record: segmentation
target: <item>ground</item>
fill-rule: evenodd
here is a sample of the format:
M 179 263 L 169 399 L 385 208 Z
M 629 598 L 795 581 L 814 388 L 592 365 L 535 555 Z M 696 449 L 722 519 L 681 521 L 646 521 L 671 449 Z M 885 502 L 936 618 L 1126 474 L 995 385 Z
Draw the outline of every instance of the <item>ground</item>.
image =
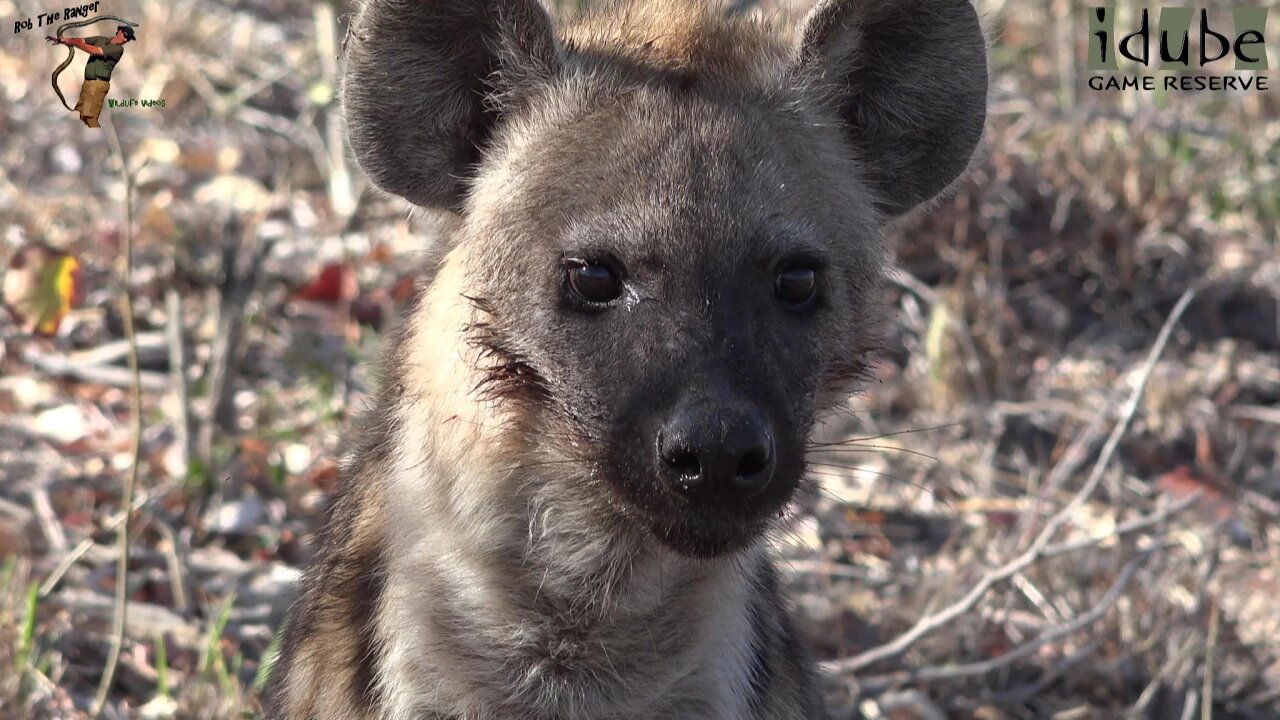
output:
M 835 717 L 941 718 L 1280 717 L 1280 370 L 1280 92 L 1155 92 L 1091 90 L 1084 7 L 1063 0 L 981 1 L 993 60 L 990 126 L 973 170 L 935 210 L 892 230 L 900 271 L 888 300 L 895 309 L 877 379 L 822 431 L 830 446 L 813 464 L 826 492 L 778 542 L 803 627 L 828 670 Z M 61 57 L 30 30 L 1 42 L 0 258 L 40 241 L 78 259 L 84 296 L 51 339 L 28 334 L 9 316 L 0 320 L 0 718 L 84 718 L 104 668 L 113 621 L 119 513 L 132 459 L 130 382 L 119 302 L 126 194 L 132 202 L 133 287 L 144 395 L 126 638 L 106 717 L 250 717 L 318 517 L 337 480 L 333 460 L 339 437 L 370 388 L 369 363 L 405 289 L 405 269 L 438 232 L 437 222 L 372 193 L 344 154 L 333 90 L 343 5 L 285 0 L 132 3 L 140 28 L 111 84 L 114 99 L 164 99 L 165 106 L 106 109 L 102 131 L 88 131 L 58 105 L 47 78 Z M 25 17 L 47 9 L 0 0 L 0 18 Z M 785 12 L 794 2 L 732 3 L 753 12 Z M 127 156 L 122 173 L 111 133 Z M 62 76 L 74 89 L 79 63 Z

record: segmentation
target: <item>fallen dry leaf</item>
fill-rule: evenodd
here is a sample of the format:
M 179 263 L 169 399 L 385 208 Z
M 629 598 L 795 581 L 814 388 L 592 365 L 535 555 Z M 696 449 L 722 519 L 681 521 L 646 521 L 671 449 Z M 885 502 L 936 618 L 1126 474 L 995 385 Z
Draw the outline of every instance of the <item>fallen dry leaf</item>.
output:
M 345 265 L 338 263 L 331 263 L 324 266 L 319 275 L 294 294 L 295 299 L 321 303 L 336 304 L 340 302 L 353 300 L 358 295 L 358 284 L 354 271 Z
M 50 336 L 56 333 L 61 322 L 79 300 L 80 292 L 80 263 L 72 256 L 42 244 L 32 244 L 19 249 L 11 259 L 4 279 L 3 292 L 4 305 L 24 331 Z

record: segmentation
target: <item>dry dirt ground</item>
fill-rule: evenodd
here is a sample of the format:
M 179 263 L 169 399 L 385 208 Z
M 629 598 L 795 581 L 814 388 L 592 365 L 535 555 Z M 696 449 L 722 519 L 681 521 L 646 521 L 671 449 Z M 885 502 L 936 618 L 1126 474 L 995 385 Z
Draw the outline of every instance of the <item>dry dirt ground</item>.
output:
M 805 629 L 831 673 L 830 699 L 837 718 L 1280 718 L 1280 317 L 1280 93 L 1097 93 L 1086 86 L 1084 6 L 1064 0 L 982 1 L 994 60 L 989 133 L 974 171 L 934 213 L 892 232 L 902 271 L 889 299 L 896 311 L 877 380 L 823 431 L 833 444 L 812 464 L 826 491 L 779 543 Z M 279 626 L 335 476 L 337 438 L 369 389 L 368 363 L 406 285 L 404 272 L 438 227 L 373 194 L 344 156 L 333 85 L 343 6 L 294 0 L 140 0 L 101 7 L 142 23 L 112 86 L 113 97 L 164 98 L 166 107 L 108 109 L 102 132 L 88 132 L 58 106 L 47 77 L 61 57 L 33 30 L 0 40 L 0 258 L 35 240 L 75 254 L 83 268 L 84 299 L 52 339 L 29 336 L 6 317 L 0 326 L 0 718 L 84 718 L 104 668 L 113 617 L 122 490 L 130 471 L 132 410 L 119 301 L 126 205 L 132 205 L 133 282 L 144 395 L 126 638 L 106 717 L 253 718 Z M 50 7 L 0 0 L 0 19 L 32 17 Z M 751 11 L 779 12 L 792 3 L 764 2 Z M 79 63 L 62 77 L 74 93 Z

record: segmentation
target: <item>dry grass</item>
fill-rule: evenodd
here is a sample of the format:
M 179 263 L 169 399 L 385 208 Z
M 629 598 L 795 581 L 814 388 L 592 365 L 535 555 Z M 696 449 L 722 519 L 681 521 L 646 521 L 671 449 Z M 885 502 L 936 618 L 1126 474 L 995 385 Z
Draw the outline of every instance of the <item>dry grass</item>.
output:
M 825 430 L 840 445 L 814 466 L 828 490 L 783 544 L 788 577 L 818 656 L 833 669 L 830 698 L 840 717 L 971 718 L 1176 717 L 1270 718 L 1280 715 L 1280 629 L 1273 604 L 1280 582 L 1280 93 L 1100 94 L 1085 86 L 1083 7 L 1060 0 L 980 2 L 992 34 L 993 82 L 990 130 L 975 170 L 935 212 L 893 231 L 902 270 L 881 378 Z M 349 265 L 363 291 L 354 311 L 387 310 L 384 293 L 436 228 L 369 194 L 347 170 L 331 98 L 336 35 L 320 33 L 342 9 L 287 0 L 139 0 L 131 17 L 142 24 L 113 82 L 112 96 L 166 99 L 165 110 L 109 109 L 138 176 L 136 289 L 147 400 L 128 641 L 108 716 L 228 718 L 255 712 L 254 690 L 332 477 L 335 440 L 367 388 L 364 362 L 376 351 L 377 332 L 350 321 L 350 303 L 315 310 L 289 296 L 328 261 Z M 114 573 L 113 535 L 128 447 L 129 402 L 119 378 L 121 327 L 110 268 L 119 245 L 123 188 L 104 136 L 87 133 L 56 102 L 46 77 L 58 58 L 34 30 L 0 45 L 3 136 L 0 217 L 6 251 L 34 239 L 79 253 L 86 268 L 87 299 L 52 343 L 27 337 L 0 319 L 0 554 L 11 559 L 0 579 L 0 717 L 81 717 L 106 657 Z M 48 8 L 0 0 L 0 18 L 31 16 Z M 170 357 L 165 336 L 181 330 L 188 358 Z M 86 551 L 52 584 L 59 562 L 86 540 Z M 191 400 L 177 394 L 173 366 L 183 366 Z M 52 585 L 28 613 L 31 582 Z M 72 364 L 53 373 L 50 359 L 71 352 Z M 806 0 L 764 0 L 765 13 Z M 1175 306 L 1193 286 L 1198 292 L 1175 318 Z M 62 76 L 72 89 L 78 64 Z

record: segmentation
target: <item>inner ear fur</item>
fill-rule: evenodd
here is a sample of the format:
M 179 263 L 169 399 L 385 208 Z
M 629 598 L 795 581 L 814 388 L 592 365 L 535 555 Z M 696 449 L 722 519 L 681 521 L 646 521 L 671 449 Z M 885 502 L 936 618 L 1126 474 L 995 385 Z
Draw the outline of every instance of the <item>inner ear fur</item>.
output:
M 459 210 L 487 138 L 500 118 L 519 97 L 518 88 L 555 71 L 557 48 L 551 19 L 538 0 L 362 0 L 348 30 L 342 91 L 350 144 L 361 167 L 378 187 L 424 208 Z
M 876 199 L 877 208 L 888 217 L 898 216 L 939 195 L 966 169 L 983 131 L 986 112 L 988 75 L 985 38 L 976 12 L 968 0 L 821 0 L 804 21 L 800 50 L 800 64 L 822 84 L 846 125 L 849 137 Z

